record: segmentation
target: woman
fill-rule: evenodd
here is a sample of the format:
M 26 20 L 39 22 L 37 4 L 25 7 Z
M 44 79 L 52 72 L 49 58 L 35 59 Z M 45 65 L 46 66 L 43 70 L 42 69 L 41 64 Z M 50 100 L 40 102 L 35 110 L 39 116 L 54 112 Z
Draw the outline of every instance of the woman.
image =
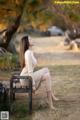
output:
M 36 58 L 35 58 L 31 49 L 32 45 L 30 43 L 28 36 L 24 36 L 21 40 L 20 47 L 20 60 L 22 71 L 20 75 L 22 76 L 26 75 L 30 75 L 32 77 L 33 81 L 33 91 L 37 90 L 36 89 L 36 83 L 39 81 L 40 82 L 44 81 L 45 83 L 47 95 L 49 106 L 51 109 L 55 109 L 53 105 L 53 104 L 52 100 L 55 99 L 53 100 L 58 100 L 54 95 L 52 92 L 51 87 L 51 76 L 49 71 L 48 68 L 43 68 L 39 70 L 34 72 L 34 67 L 36 66 L 37 62 Z M 26 86 L 26 81 L 22 79 L 21 78 L 20 82 L 23 87 Z

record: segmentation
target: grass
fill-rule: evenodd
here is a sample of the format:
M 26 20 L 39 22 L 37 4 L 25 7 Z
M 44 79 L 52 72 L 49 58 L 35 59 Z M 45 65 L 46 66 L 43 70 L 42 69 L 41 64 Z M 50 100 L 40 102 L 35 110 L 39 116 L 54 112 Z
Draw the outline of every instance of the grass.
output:
M 61 79 L 66 80 L 73 78 L 71 79 L 74 80 L 79 79 L 80 75 L 80 65 L 56 65 L 58 66 L 54 66 L 49 69 L 51 69 L 51 73 L 56 77 L 57 77 L 57 79 Z M 59 76 L 60 77 L 58 77 L 58 76 Z
M 26 116 L 28 116 L 28 98 L 25 99 L 26 95 L 23 100 L 21 100 L 21 97 L 20 100 L 16 100 L 16 102 L 15 103 L 13 103 L 13 105 L 11 107 L 13 109 L 11 110 L 12 111 L 12 116 L 14 118 L 20 119 L 21 118 L 22 119 L 22 118 L 25 118 Z M 24 101 L 22 102 L 22 101 Z
M 56 112 L 56 114 L 55 115 L 53 111 L 53 113 L 55 120 L 64 120 L 67 114 L 67 116 L 72 113 L 73 114 L 72 112 L 74 112 L 74 109 L 76 109 L 80 108 L 79 103 L 78 104 L 79 99 L 77 95 L 78 94 L 80 93 L 80 65 L 56 65 L 52 66 L 48 66 L 51 72 L 53 82 L 52 80 L 52 86 L 55 91 L 55 94 L 61 99 L 63 99 L 64 99 L 64 101 L 62 100 L 62 101 L 60 100 L 58 103 L 54 102 L 55 106 L 61 111 Z M 29 115 L 28 112 L 28 96 L 25 96 L 25 94 L 16 95 L 16 101 L 13 103 L 12 108 L 12 114 L 11 116 L 12 120 L 17 120 L 17 119 L 21 120 L 25 119 L 23 120 L 31 120 L 33 117 L 34 119 L 35 120 L 39 118 L 35 118 L 35 115 L 40 116 L 40 117 L 43 116 L 45 117 L 47 116 L 47 119 L 46 118 L 44 119 L 48 120 L 48 117 L 51 117 L 51 112 L 49 116 L 46 115 L 50 112 L 49 109 L 44 107 L 44 105 L 43 103 L 41 107 L 39 104 L 42 99 L 45 104 L 45 97 L 44 99 L 45 93 L 43 91 L 44 88 L 42 87 L 38 90 L 38 94 L 33 98 L 33 111 L 34 111 L 32 115 Z M 4 72 L 0 71 L 1 76 L 7 76 L 9 75 L 8 71 L 6 72 Z M 45 66 L 41 66 L 41 67 L 36 68 L 39 69 Z M 65 100 L 66 99 L 67 102 L 65 102 Z M 74 101 L 74 105 L 73 102 L 70 102 L 73 101 Z M 75 104 L 75 108 L 74 107 Z M 50 119 L 52 120 L 52 118 Z M 70 100 L 71 98 L 71 101 Z M 43 117 L 42 119 L 43 120 Z

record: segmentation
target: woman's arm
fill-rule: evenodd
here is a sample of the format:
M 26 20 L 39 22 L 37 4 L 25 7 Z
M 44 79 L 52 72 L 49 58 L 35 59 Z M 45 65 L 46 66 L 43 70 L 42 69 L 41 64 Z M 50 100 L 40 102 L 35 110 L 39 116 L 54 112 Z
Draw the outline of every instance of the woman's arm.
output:
M 37 65 L 37 61 L 33 54 L 33 52 L 31 50 L 32 62 L 34 66 Z
M 33 60 L 31 51 L 27 51 L 25 54 L 25 63 L 27 67 L 28 73 L 29 75 L 33 77 L 33 68 L 34 70 L 33 65 Z M 33 79 L 33 86 L 35 86 L 35 81 Z
M 33 72 L 33 66 L 31 53 L 32 52 L 28 51 L 25 53 L 25 64 L 27 68 L 28 72 L 28 74 L 34 73 Z

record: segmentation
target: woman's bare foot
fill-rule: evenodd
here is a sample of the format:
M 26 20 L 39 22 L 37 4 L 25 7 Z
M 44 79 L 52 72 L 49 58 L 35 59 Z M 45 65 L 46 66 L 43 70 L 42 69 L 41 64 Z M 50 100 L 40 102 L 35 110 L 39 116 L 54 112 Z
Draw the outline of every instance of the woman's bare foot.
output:
M 53 105 L 52 92 L 50 91 L 47 92 L 47 97 L 49 108 L 52 110 L 56 110 L 56 109 Z M 54 96 L 53 97 L 54 99 Z M 56 97 L 55 98 L 56 100 Z
M 49 101 L 46 101 L 47 105 L 51 110 L 56 110 L 56 108 L 53 106 L 53 103 L 52 100 Z M 52 99 L 52 98 L 51 98 Z
M 56 109 L 53 105 L 48 107 L 51 109 L 52 110 L 56 110 Z
M 60 99 L 58 98 L 54 95 L 52 93 L 52 100 L 58 101 Z
M 36 89 L 34 85 L 32 89 L 33 93 L 34 95 L 36 90 Z

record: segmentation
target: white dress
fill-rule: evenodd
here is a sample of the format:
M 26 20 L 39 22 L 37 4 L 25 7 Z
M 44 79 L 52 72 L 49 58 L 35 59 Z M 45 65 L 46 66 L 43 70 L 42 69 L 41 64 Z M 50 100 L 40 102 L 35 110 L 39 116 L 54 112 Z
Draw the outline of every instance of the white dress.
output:
M 33 54 L 33 53 L 29 48 L 25 53 L 24 58 L 25 56 L 25 66 L 22 71 L 20 75 L 23 76 L 27 76 L 28 75 L 32 77 L 33 81 L 33 86 L 37 87 L 37 86 L 41 80 L 42 80 L 45 73 L 49 72 L 48 68 L 43 68 L 37 71 L 34 71 L 34 67 L 37 65 L 37 61 Z M 27 82 L 26 84 L 26 80 L 20 79 L 20 82 L 22 86 L 26 86 Z

